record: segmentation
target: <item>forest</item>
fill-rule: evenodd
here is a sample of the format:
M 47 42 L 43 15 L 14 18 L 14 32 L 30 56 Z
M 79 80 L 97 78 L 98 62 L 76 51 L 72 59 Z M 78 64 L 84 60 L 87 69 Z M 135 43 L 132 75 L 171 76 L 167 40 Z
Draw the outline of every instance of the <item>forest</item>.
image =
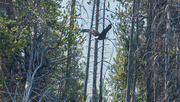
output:
M 0 0 L 0 102 L 180 102 L 180 0 Z

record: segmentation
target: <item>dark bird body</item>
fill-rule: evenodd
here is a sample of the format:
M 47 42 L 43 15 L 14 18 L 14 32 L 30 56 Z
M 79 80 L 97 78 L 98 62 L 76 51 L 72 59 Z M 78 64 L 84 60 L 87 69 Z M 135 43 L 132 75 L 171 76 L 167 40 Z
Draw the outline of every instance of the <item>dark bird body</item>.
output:
M 98 31 L 94 29 L 84 29 L 80 32 L 87 32 L 92 34 L 96 37 L 93 38 L 100 40 L 104 40 L 106 37 L 107 32 L 112 28 L 112 24 L 109 24 L 100 34 Z

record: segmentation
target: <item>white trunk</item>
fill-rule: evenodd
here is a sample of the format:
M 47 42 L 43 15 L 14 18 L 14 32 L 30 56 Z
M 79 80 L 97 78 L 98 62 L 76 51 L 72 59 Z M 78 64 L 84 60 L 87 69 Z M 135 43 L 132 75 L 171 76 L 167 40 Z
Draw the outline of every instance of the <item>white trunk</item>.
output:
M 31 84 L 32 86 L 31 81 L 32 70 L 33 66 L 32 68 L 33 60 L 33 43 L 34 45 L 33 40 L 33 35 L 31 39 L 31 43 L 30 56 L 29 65 L 27 75 L 25 87 L 25 91 L 24 95 L 23 102 L 28 102 L 30 94 L 31 88 Z

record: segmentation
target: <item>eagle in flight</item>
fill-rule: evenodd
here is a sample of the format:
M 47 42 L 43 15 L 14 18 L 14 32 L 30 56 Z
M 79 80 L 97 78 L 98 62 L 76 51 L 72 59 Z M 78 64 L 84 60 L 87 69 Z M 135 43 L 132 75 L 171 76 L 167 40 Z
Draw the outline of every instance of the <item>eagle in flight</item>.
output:
M 94 39 L 103 40 L 106 38 L 106 35 L 108 31 L 112 28 L 112 24 L 109 24 L 100 34 L 97 30 L 93 29 L 84 29 L 80 32 L 87 32 L 93 34 L 95 36 Z

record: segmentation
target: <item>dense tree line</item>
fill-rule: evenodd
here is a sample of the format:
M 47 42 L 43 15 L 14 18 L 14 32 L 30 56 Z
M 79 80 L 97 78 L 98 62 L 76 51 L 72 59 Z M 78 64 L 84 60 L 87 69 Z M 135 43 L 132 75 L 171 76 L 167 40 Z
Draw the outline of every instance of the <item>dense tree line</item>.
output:
M 31 101 L 48 102 L 77 102 L 81 101 L 106 102 L 112 101 L 113 102 L 139 102 L 143 101 L 150 102 L 179 102 L 180 100 L 180 41 L 180 0 L 116 0 L 117 4 L 113 12 L 110 8 L 113 2 L 110 0 L 91 0 L 86 3 L 92 6 L 92 11 L 87 11 L 83 5 L 84 1 L 72 0 L 68 0 L 67 4 L 62 5 L 63 0 L 0 0 L 0 101 L 5 102 L 18 101 L 27 102 Z M 108 30 L 113 27 L 113 33 L 116 37 L 114 41 L 109 37 L 101 39 L 92 39 L 92 31 L 99 31 L 109 25 Z M 114 62 L 106 66 L 106 51 L 110 50 L 105 48 L 106 45 L 105 40 L 111 42 L 116 49 L 117 54 L 114 58 Z M 90 30 L 81 27 L 80 23 L 83 23 L 84 17 L 81 22 L 77 19 L 83 16 L 82 9 L 87 13 L 91 14 L 91 22 L 85 21 L 91 23 Z M 88 41 L 86 63 L 81 60 L 84 56 L 82 52 L 86 48 L 83 42 Z M 105 77 L 103 69 L 109 69 L 109 74 Z M 87 94 L 87 87 L 92 89 L 92 94 Z M 93 69 L 92 77 L 89 76 L 89 68 Z M 88 82 L 92 84 L 91 88 L 87 86 Z M 97 78 L 100 72 L 100 82 Z M 85 34 L 80 31 L 89 32 Z M 93 82 L 89 82 L 90 77 Z M 89 33 L 88 38 L 85 37 Z M 93 63 L 92 67 L 89 63 Z
M 81 99 L 81 93 L 82 85 L 80 80 L 83 78 L 83 74 L 81 70 L 81 66 L 79 61 L 82 55 L 81 45 L 84 39 L 82 35 L 80 35 L 80 31 L 78 22 L 76 21 L 77 15 L 75 14 L 75 10 L 70 1 L 66 8 L 71 12 L 66 14 L 59 10 L 62 8 L 61 1 L 57 0 L 29 0 L 25 1 L 19 0 L 11 1 L 13 0 L 1 0 L 0 3 L 0 24 L 1 28 L 0 37 L 1 41 L 0 50 L 1 73 L 0 74 L 1 78 L 0 85 L 1 91 L 0 98 L 2 102 L 13 101 L 21 101 L 25 102 L 30 101 L 64 101 L 77 101 Z
M 145 1 L 137 0 L 133 1 L 135 2 L 130 1 L 126 1 L 120 0 L 120 6 L 126 8 L 126 10 L 118 10 L 122 12 L 116 12 L 119 14 L 120 22 L 117 27 L 117 33 L 119 37 L 117 44 L 118 49 L 118 53 L 115 59 L 114 58 L 115 63 L 112 67 L 111 80 L 111 84 L 116 91 L 111 94 L 114 98 L 111 100 L 118 101 L 125 101 L 126 97 L 130 97 L 129 98 L 128 102 L 131 100 L 134 102 L 144 101 L 149 102 L 176 102 L 180 101 L 179 91 L 180 87 L 179 72 L 179 58 L 180 53 L 179 49 L 180 37 L 180 29 L 179 31 L 180 21 L 179 14 L 180 14 L 178 5 L 180 5 L 180 2 L 177 0 L 143 0 Z M 134 46 L 130 48 L 130 31 L 132 26 L 134 27 L 134 32 L 133 30 L 134 35 L 132 44 Z M 126 95 L 128 88 L 127 86 L 130 82 L 130 96 Z M 132 51 L 132 59 L 128 59 L 129 53 L 129 49 L 133 50 Z M 131 25 L 133 17 L 135 17 L 134 25 L 133 25 Z M 127 79 L 127 74 L 131 74 L 131 79 Z M 130 63 L 131 65 L 131 72 L 127 68 Z M 135 3 L 135 8 L 131 8 L 133 3 Z M 132 13 L 133 9 L 135 9 L 135 14 Z

